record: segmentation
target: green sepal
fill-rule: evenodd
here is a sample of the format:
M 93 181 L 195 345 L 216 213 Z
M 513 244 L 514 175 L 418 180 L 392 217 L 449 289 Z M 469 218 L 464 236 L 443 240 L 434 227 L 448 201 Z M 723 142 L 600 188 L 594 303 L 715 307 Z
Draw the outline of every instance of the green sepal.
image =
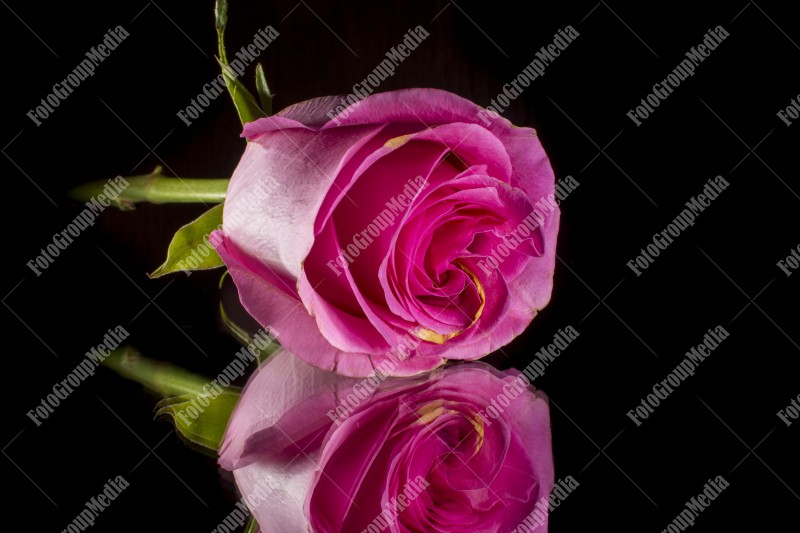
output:
M 191 372 L 172 364 L 151 359 L 143 356 L 130 346 L 126 346 L 113 351 L 103 362 L 103 365 L 125 378 L 140 384 L 164 398 L 156 405 L 156 418 L 168 416 L 172 421 L 181 438 L 194 448 L 215 455 L 218 450 L 231 415 L 240 397 L 241 389 L 237 387 L 222 387 L 203 376 Z
M 231 96 L 242 125 L 268 115 L 260 108 L 255 98 L 239 79 L 237 73 L 229 66 L 224 41 L 224 35 L 227 19 L 228 4 L 226 0 L 217 0 L 215 7 L 215 24 L 217 32 L 218 46 L 218 60 L 228 91 Z
M 174 235 L 169 245 L 165 262 L 149 275 L 150 278 L 157 278 L 174 272 L 213 269 L 224 265 L 223 261 L 208 240 L 212 231 L 219 229 L 222 223 L 223 203 L 215 206 L 193 221 L 181 227 Z
M 259 62 L 256 67 L 256 86 L 262 111 L 268 116 L 272 115 L 272 102 L 274 95 L 270 92 L 264 72 L 263 67 Z
M 217 394 L 212 391 L 205 395 L 187 394 L 175 397 L 165 398 L 156 405 L 156 418 L 169 417 L 182 437 L 194 445 L 213 451 L 218 451 L 229 419 L 240 397 L 240 392 L 236 389 L 228 388 Z
M 228 314 L 222 300 L 219 301 L 219 309 L 221 321 L 230 334 L 243 346 L 251 346 L 257 351 L 256 356 L 257 364 L 260 365 L 268 359 L 280 346 L 277 340 L 274 340 L 262 350 L 258 349 L 253 342 L 253 335 L 243 327 L 236 323 Z M 221 277 L 219 283 L 220 291 L 229 274 L 226 270 Z
M 260 107 L 256 99 L 238 78 L 233 75 L 234 71 L 225 63 L 218 59 L 218 63 L 222 70 L 226 85 L 234 103 L 242 125 L 267 116 L 265 112 Z

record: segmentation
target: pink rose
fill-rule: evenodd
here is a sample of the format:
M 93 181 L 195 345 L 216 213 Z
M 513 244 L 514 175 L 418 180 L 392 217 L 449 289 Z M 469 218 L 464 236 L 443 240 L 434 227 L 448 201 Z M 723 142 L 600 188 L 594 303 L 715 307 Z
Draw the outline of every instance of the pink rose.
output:
M 550 300 L 559 212 L 552 200 L 555 177 L 534 129 L 516 127 L 502 117 L 488 120 L 484 109 L 444 90 L 412 89 L 372 95 L 334 115 L 339 97 L 318 98 L 294 105 L 273 116 L 246 124 L 243 135 L 250 141 L 228 187 L 222 229 L 212 241 L 231 272 L 244 306 L 261 325 L 274 331 L 282 345 L 314 366 L 351 376 L 367 376 L 382 363 L 394 375 L 411 375 L 434 368 L 448 359 L 472 360 L 484 356 L 514 339 Z M 543 216 L 532 207 L 549 196 L 553 207 Z
M 230 421 L 220 452 L 219 465 L 232 471 L 243 498 L 264 532 L 294 533 L 311 531 L 319 533 L 394 531 L 508 532 L 534 513 L 541 517 L 554 482 L 548 402 L 543 394 L 528 387 L 527 379 L 517 371 L 501 372 L 483 363 L 460 364 L 414 378 L 380 380 L 376 377 L 356 380 L 314 368 L 282 349 L 253 374 Z M 545 512 L 536 531 L 547 531 Z

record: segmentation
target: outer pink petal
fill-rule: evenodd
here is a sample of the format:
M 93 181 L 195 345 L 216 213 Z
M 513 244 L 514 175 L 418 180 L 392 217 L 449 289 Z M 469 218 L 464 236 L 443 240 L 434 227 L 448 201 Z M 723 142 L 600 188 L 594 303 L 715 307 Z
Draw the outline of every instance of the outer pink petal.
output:
M 305 496 L 312 479 L 315 466 L 308 458 L 300 457 L 284 470 L 284 466 L 260 462 L 256 462 L 235 471 L 234 476 L 239 492 L 245 497 L 256 494 L 259 488 L 268 495 L 264 500 L 257 500 L 259 504 L 249 509 L 264 533 L 308 532 L 308 521 L 303 508 Z
M 312 367 L 284 349 L 279 349 L 268 361 L 261 365 L 251 377 L 230 419 L 220 451 L 219 464 L 230 471 L 242 457 L 248 440 L 259 431 L 275 424 L 287 413 L 312 398 L 317 417 L 325 417 L 327 410 L 337 405 L 339 390 L 351 385 L 353 380 Z M 263 531 L 279 533 L 308 530 L 308 523 L 303 507 L 316 466 L 310 457 L 303 454 L 289 458 L 265 454 L 264 458 L 251 458 L 250 463 L 233 471 L 238 488 Z M 251 498 L 257 494 L 267 494 L 265 499 L 256 498 L 254 507 L 250 505 Z
M 320 133 L 305 129 L 270 131 L 259 135 L 249 143 L 228 187 L 223 214 L 223 231 L 243 252 L 264 262 L 269 268 L 297 279 L 304 260 L 312 246 L 314 237 L 314 223 L 319 209 L 341 167 L 379 130 L 382 126 L 363 126 Z
M 264 363 L 251 376 L 231 417 L 221 446 L 219 462 L 224 468 L 232 469 L 234 465 L 243 455 L 245 443 L 253 434 L 265 427 L 275 424 L 284 414 L 309 397 L 329 393 L 332 405 L 336 402 L 335 394 L 338 388 L 349 382 L 348 378 L 310 366 L 288 351 L 281 348 Z
M 512 310 L 530 316 L 528 322 L 541 310 L 547 305 L 551 297 L 556 259 L 556 238 L 560 222 L 560 212 L 556 211 L 548 217 L 543 227 L 543 232 L 545 247 L 543 255 L 530 261 L 524 270 L 510 284 L 510 290 L 517 296 L 512 302 Z
M 222 467 L 233 471 L 239 490 L 264 532 L 282 533 L 308 531 L 308 521 L 304 507 L 318 464 L 319 448 L 312 447 L 292 456 L 278 454 L 274 449 L 263 450 L 263 454 L 252 448 L 258 437 L 280 422 L 292 424 L 293 420 L 286 421 L 286 416 L 303 411 L 306 416 L 295 421 L 299 429 L 309 427 L 308 418 L 327 419 L 327 412 L 337 406 L 343 397 L 347 396 L 356 380 L 315 368 L 305 363 L 288 351 L 281 348 L 251 376 L 231 417 L 220 451 L 219 463 Z M 267 495 L 264 499 L 258 498 L 253 506 L 249 504 L 257 493 Z M 293 431 L 285 426 L 280 431 Z
M 351 125 L 392 122 L 404 122 L 421 124 L 426 127 L 435 125 L 462 122 L 479 124 L 483 125 L 479 115 L 481 107 L 462 97 L 440 89 L 416 88 L 374 94 L 348 108 L 335 119 L 324 124 L 323 129 L 334 128 L 340 125 Z M 501 118 L 492 121 L 488 128 L 497 134 L 507 132 L 511 127 L 510 122 Z
M 302 355 L 302 359 L 317 367 L 330 370 L 334 368 L 338 350 L 331 346 L 320 333 L 313 319 L 307 312 L 298 298 L 289 294 L 266 279 L 269 275 L 267 268 L 245 255 L 225 236 L 213 240 L 216 250 L 226 264 L 238 290 L 241 303 L 249 313 L 265 328 L 269 329 L 283 346 L 297 354 Z

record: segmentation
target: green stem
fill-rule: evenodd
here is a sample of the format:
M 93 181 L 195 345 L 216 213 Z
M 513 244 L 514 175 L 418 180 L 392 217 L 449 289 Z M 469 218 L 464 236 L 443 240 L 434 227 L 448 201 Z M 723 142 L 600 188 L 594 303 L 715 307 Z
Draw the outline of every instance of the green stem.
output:
M 202 393 L 203 386 L 207 384 L 208 379 L 171 364 L 150 359 L 143 356 L 133 348 L 129 346 L 123 346 L 111 352 L 102 364 L 126 379 L 134 381 L 159 394 L 164 398 L 188 394 L 196 395 Z
M 155 204 L 176 203 L 223 203 L 230 179 L 171 178 L 162 174 L 162 167 L 158 166 L 151 174 L 134 176 L 126 178 L 128 185 L 113 201 L 113 205 L 121 209 L 132 209 L 134 203 L 147 202 Z M 89 201 L 103 192 L 109 182 L 102 180 L 83 184 L 71 190 L 69 194 L 71 198 L 82 202 Z
M 227 0 L 218 0 L 215 4 L 215 25 L 217 33 L 219 59 L 223 64 L 228 65 L 228 63 L 224 41 L 224 34 L 227 23 L 228 11 L 228 5 Z

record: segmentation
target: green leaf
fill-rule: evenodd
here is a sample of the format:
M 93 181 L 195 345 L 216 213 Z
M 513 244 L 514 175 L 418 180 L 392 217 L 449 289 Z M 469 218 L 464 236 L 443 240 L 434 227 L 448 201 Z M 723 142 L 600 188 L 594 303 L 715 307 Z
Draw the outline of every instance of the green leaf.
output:
M 227 388 L 217 395 L 213 394 L 213 389 L 204 395 L 187 394 L 162 400 L 156 406 L 156 417 L 169 417 L 182 437 L 192 444 L 208 450 L 217 451 L 220 445 L 231 414 L 241 396 L 238 390 Z
M 192 270 L 205 270 L 219 267 L 225 264 L 214 249 L 208 242 L 208 237 L 212 231 L 219 228 L 222 223 L 223 204 L 218 204 L 193 221 L 180 228 L 175 234 L 169 246 L 165 262 L 148 276 L 152 278 L 157 278 L 170 273 Z
M 256 85 L 259 98 L 261 104 L 261 108 L 267 116 L 272 115 L 272 100 L 274 96 L 270 91 L 268 86 L 263 67 L 259 62 L 256 67 Z

